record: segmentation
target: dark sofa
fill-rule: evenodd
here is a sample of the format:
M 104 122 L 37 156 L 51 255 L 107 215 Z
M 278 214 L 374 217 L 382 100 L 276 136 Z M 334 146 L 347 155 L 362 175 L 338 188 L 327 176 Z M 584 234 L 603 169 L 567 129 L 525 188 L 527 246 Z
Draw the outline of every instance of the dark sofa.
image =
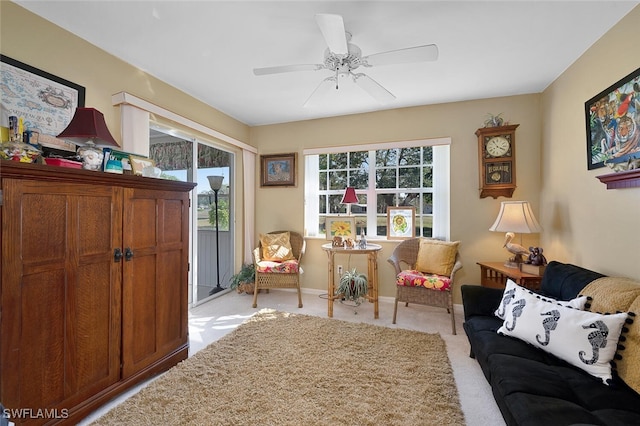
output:
M 465 316 L 464 329 L 471 345 L 471 356 L 476 358 L 487 380 L 491 386 L 494 397 L 507 425 L 535 426 L 594 425 L 640 425 L 640 395 L 615 376 L 612 385 L 607 386 L 600 380 L 556 357 L 513 337 L 500 335 L 496 332 L 504 322 L 493 315 L 502 298 L 503 290 L 464 284 L 461 289 Z M 576 297 L 587 284 L 604 275 L 577 266 L 553 261 L 546 266 L 539 293 L 560 300 L 568 300 Z

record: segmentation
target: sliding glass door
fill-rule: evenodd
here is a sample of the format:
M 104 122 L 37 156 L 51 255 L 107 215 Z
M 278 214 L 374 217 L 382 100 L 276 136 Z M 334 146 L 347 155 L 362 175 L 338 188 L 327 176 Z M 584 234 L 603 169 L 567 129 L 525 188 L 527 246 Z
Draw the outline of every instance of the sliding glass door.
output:
M 194 306 L 228 289 L 233 263 L 233 207 L 231 190 L 233 186 L 232 177 L 233 154 L 216 147 L 208 143 L 159 126 L 152 126 L 150 141 L 150 156 L 162 171 L 164 178 L 194 182 L 198 182 L 193 191 L 191 204 L 192 210 L 191 234 L 190 303 Z M 213 181 L 221 182 L 219 188 L 214 184 L 216 191 L 211 185 L 208 176 L 218 176 Z

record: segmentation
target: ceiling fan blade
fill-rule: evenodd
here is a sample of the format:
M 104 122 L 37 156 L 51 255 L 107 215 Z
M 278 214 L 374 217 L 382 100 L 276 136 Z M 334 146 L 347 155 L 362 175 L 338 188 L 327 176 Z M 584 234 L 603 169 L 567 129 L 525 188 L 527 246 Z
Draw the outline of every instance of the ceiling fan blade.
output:
M 334 75 L 323 80 L 305 102 L 302 107 L 312 107 L 318 103 L 318 101 L 322 99 L 328 94 L 331 89 L 335 89 L 336 85 L 336 78 Z
M 352 76 L 356 84 L 364 90 L 375 99 L 384 104 L 392 101 L 397 98 L 390 92 L 374 80 L 365 74 L 360 73 Z
M 298 64 L 296 65 L 290 65 L 269 67 L 259 68 L 254 68 L 253 71 L 255 76 L 281 73 L 301 71 L 315 71 L 320 70 L 326 67 L 322 64 Z
M 342 54 L 346 55 L 348 52 L 347 41 L 344 24 L 342 16 L 333 14 L 316 14 L 315 17 L 318 25 L 328 46 L 330 51 L 336 54 Z
M 362 58 L 363 63 L 367 66 L 386 65 L 404 63 L 427 61 L 434 61 L 438 59 L 438 47 L 434 44 L 426 45 L 389 51 L 370 55 Z

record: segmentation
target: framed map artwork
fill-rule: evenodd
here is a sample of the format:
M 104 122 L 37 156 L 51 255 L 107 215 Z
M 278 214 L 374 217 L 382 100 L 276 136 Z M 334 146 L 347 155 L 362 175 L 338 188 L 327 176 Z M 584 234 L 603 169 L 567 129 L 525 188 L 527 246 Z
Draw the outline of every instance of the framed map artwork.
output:
M 2 99 L 0 123 L 4 126 L 8 126 L 8 116 L 15 116 L 23 119 L 25 129 L 38 133 L 38 142 L 46 147 L 71 151 L 75 151 L 76 145 L 55 137 L 65 129 L 73 117 L 77 107 L 84 107 L 85 99 L 85 88 L 79 85 L 6 56 L 0 54 L 0 87 L 2 91 Z

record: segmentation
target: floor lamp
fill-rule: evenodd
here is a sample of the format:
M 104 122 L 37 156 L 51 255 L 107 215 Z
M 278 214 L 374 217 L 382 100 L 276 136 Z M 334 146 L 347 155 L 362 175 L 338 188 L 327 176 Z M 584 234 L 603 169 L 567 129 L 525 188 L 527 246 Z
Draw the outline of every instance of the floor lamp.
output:
M 220 284 L 220 273 L 219 238 L 219 231 L 218 208 L 218 193 L 221 188 L 224 176 L 207 176 L 211 188 L 214 192 L 215 214 L 216 243 L 216 263 L 217 285 L 209 293 L 210 296 L 224 290 Z

